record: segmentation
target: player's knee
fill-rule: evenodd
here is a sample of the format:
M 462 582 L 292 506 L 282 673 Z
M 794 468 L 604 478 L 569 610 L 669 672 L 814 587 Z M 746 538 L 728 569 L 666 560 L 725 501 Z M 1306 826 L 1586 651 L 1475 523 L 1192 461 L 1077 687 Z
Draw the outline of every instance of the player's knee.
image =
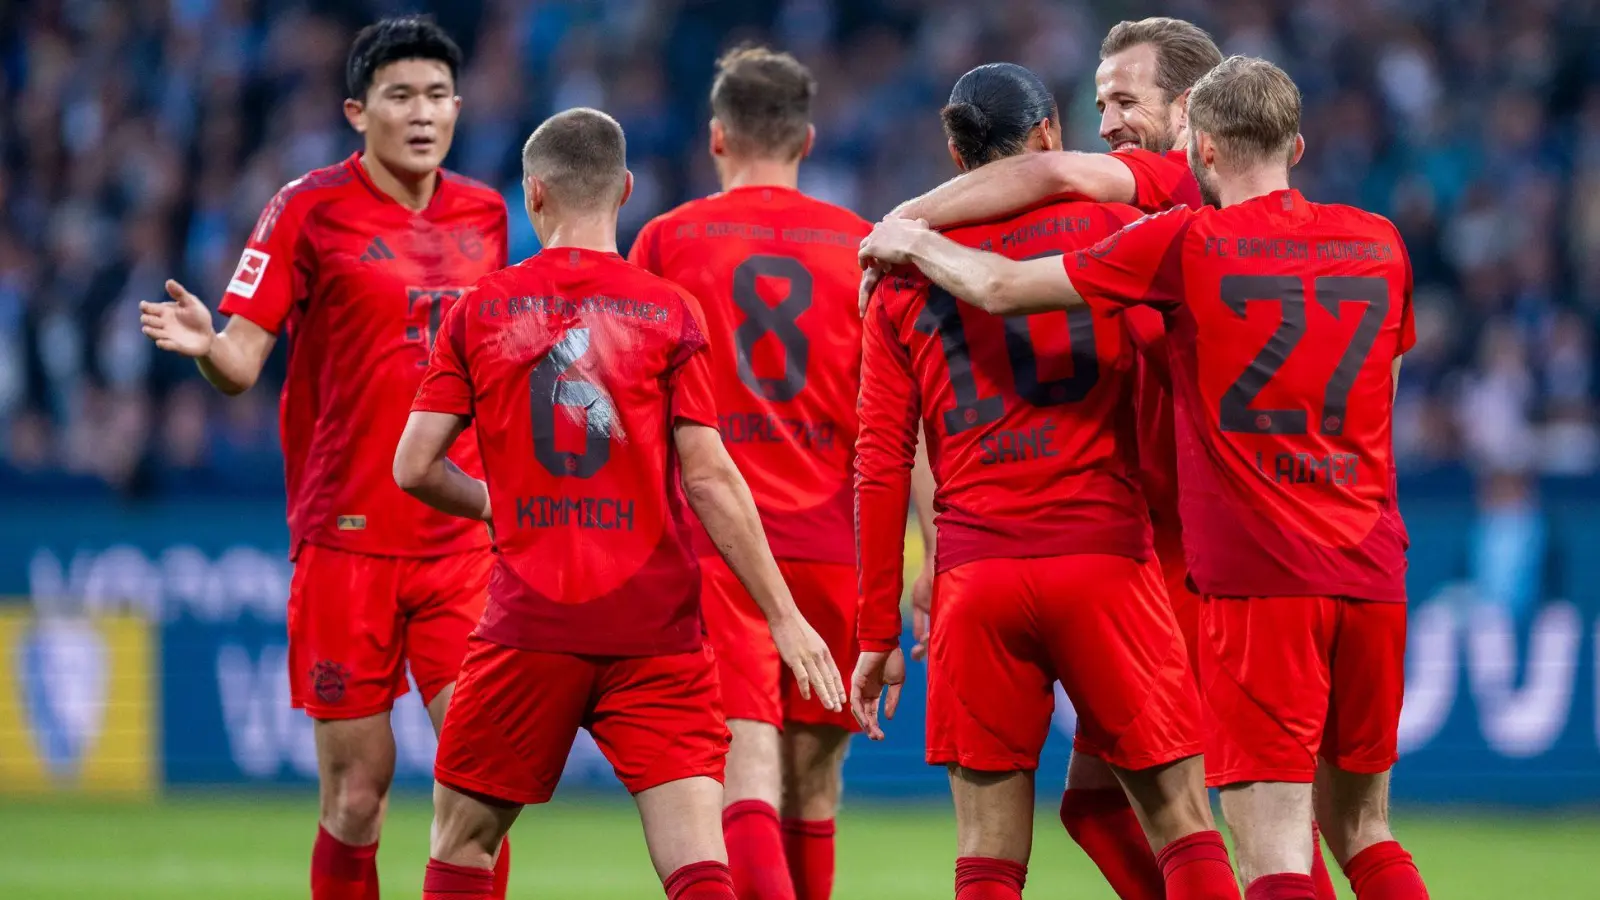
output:
M 1388 817 L 1387 800 L 1387 773 L 1368 775 L 1345 772 L 1325 763 L 1319 771 L 1316 789 L 1316 814 L 1318 825 L 1330 849 L 1342 864 L 1367 847 L 1393 839 Z
M 375 779 L 362 777 L 357 773 L 346 773 L 345 777 L 338 777 L 324 787 L 324 818 L 336 835 L 364 834 L 375 831 L 380 825 L 386 806 L 388 785 Z
M 760 800 L 777 807 L 782 802 L 783 778 L 782 753 L 779 733 L 775 725 L 747 720 L 731 720 L 728 725 L 733 736 L 726 763 L 724 794 L 724 802 L 729 804 L 745 800 Z
M 843 788 L 842 768 L 850 735 L 843 728 L 802 726 L 790 726 L 785 735 L 783 774 L 783 811 L 786 816 L 815 820 L 832 818 L 836 812 Z

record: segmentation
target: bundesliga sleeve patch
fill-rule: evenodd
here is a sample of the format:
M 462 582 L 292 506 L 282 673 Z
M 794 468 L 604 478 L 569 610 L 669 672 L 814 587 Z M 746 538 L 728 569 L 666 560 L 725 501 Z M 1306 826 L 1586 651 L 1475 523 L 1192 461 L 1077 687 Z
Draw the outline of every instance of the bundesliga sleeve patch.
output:
M 245 249 L 236 270 L 227 286 L 227 291 L 251 299 L 259 286 L 270 261 L 270 255 L 257 249 Z

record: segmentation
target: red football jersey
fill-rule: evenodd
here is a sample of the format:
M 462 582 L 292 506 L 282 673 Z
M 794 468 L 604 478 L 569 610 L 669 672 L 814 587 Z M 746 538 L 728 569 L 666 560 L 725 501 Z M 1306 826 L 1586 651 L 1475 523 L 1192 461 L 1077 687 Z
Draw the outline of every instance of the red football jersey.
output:
M 1145 213 L 1160 212 L 1175 206 L 1198 208 L 1203 205 L 1198 184 L 1189 165 L 1186 149 L 1172 150 L 1166 153 L 1155 153 L 1138 147 L 1111 153 L 1111 157 L 1123 163 L 1133 175 L 1136 185 L 1135 206 Z
M 1136 388 L 1141 483 L 1150 506 L 1156 551 L 1163 561 L 1183 555 L 1182 531 L 1178 505 L 1176 449 L 1170 371 L 1163 314 L 1151 308 L 1135 307 L 1126 311 L 1125 320 L 1136 347 L 1140 350 Z M 1135 206 L 1148 213 L 1159 212 L 1177 205 L 1199 208 L 1202 204 L 1198 184 L 1189 165 L 1186 150 L 1174 150 L 1162 155 L 1137 148 L 1111 154 L 1129 169 L 1136 182 Z
M 686 288 L 701 302 L 708 327 L 720 430 L 725 444 L 751 488 L 774 556 L 781 559 L 853 564 L 851 467 L 857 431 L 856 401 L 860 374 L 861 321 L 857 303 L 860 269 L 855 253 L 871 226 L 849 211 L 782 187 L 751 185 L 690 202 L 649 222 L 631 249 L 629 260 Z M 701 531 L 700 553 L 716 553 Z
M 863 648 L 885 649 L 898 643 L 904 533 L 909 480 L 921 420 L 936 485 L 937 570 L 987 558 L 1033 558 L 1097 552 L 1146 559 L 1152 554 L 1149 521 L 1137 481 L 1132 401 L 1134 351 L 1116 311 L 1055 313 L 1003 319 L 966 305 L 913 270 L 901 269 L 880 283 L 866 314 L 856 486 L 861 570 L 859 633 Z M 1129 206 L 1069 201 L 1049 204 L 1005 221 L 958 228 L 947 233 L 956 242 L 1020 258 L 1056 255 L 1093 244 L 1139 215 Z
M 482 279 L 448 316 L 413 408 L 472 417 L 483 454 L 499 555 L 478 635 L 497 643 L 533 651 L 612 656 L 652 656 L 694 651 L 701 647 L 700 574 L 692 546 L 673 433 L 676 420 L 716 426 L 708 351 L 695 302 L 684 291 L 608 253 L 557 247 Z
M 1393 362 L 1414 343 L 1410 267 L 1400 235 L 1387 219 L 1348 207 L 1308 203 L 1299 193 L 1288 189 L 1220 210 L 1178 208 L 1142 219 L 1064 264 L 1075 286 L 1095 306 L 1111 309 L 1142 302 L 1167 311 L 1178 434 L 1180 504 L 1190 573 L 1201 593 L 1232 596 L 1330 595 L 1382 601 L 1404 601 L 1407 537 L 1397 506 L 1392 448 Z
M 288 499 L 288 521 L 293 552 L 306 542 L 374 555 L 428 557 L 485 547 L 490 542 L 483 526 L 436 512 L 399 490 L 392 476 L 393 455 L 443 317 L 471 283 L 506 264 L 507 214 L 501 195 L 485 186 L 443 170 L 430 206 L 418 214 L 401 205 L 373 185 L 357 153 L 338 165 L 311 172 L 284 187 L 262 213 L 220 306 L 222 314 L 241 316 L 289 340 L 288 368 L 279 410 Z M 469 433 L 456 445 L 451 458 L 467 472 L 480 473 L 476 445 Z

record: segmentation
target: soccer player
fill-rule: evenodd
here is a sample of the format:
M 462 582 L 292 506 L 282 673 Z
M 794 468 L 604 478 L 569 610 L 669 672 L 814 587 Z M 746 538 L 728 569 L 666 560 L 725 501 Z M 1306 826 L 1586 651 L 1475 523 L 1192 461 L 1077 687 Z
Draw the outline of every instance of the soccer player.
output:
M 493 854 L 522 807 L 550 799 L 579 726 L 589 729 L 638 804 L 653 862 L 670 898 L 734 898 L 719 822 L 727 739 L 712 652 L 703 642 L 699 602 L 701 579 L 690 543 L 688 511 L 691 507 L 761 610 L 778 654 L 796 675 L 799 695 L 841 711 L 842 684 L 825 644 L 797 610 L 766 544 L 751 496 L 718 435 L 708 347 L 696 302 L 684 290 L 627 263 L 616 252 L 616 215 L 631 190 L 622 129 L 605 113 L 577 108 L 554 116 L 534 131 L 523 151 L 527 210 L 543 250 L 533 258 L 482 279 L 448 315 L 394 459 L 394 479 L 411 494 L 445 513 L 492 523 L 500 551 L 483 620 L 471 639 L 458 694 L 445 720 L 436 768 L 436 822 L 423 896 L 439 900 L 489 897 Z M 473 421 L 484 457 L 487 485 L 449 462 L 449 449 Z
M 881 284 L 867 314 L 857 471 L 862 590 L 858 628 L 862 651 L 852 685 L 852 706 L 873 738 L 882 738 L 876 704 L 888 682 L 890 716 L 905 669 L 899 646 L 904 513 L 919 420 L 927 436 L 937 489 L 937 569 L 929 666 L 927 762 L 948 767 L 958 820 L 956 895 L 961 900 L 1021 897 L 1031 846 L 1035 770 L 1050 723 L 1058 678 L 1081 716 L 1077 747 L 1114 765 L 1143 813 L 1172 899 L 1239 896 L 1204 790 L 1198 700 L 1182 637 L 1161 584 L 1143 498 L 1135 479 L 1130 412 L 1134 351 L 1116 315 L 1088 311 L 1006 320 L 967 307 L 911 270 L 892 275 Z M 976 169 L 1005 156 L 1060 147 L 1057 104 L 1035 74 L 1011 63 L 980 66 L 959 79 L 942 114 L 952 157 L 961 170 Z M 1050 258 L 1090 245 L 1138 216 L 1132 207 L 1057 201 L 1007 220 L 955 230 L 950 239 L 1017 258 Z
M 723 191 L 671 210 L 647 224 L 631 249 L 629 260 L 684 287 L 702 303 L 711 350 L 711 375 L 723 440 L 754 494 L 768 541 L 799 607 L 825 638 L 841 668 L 853 666 L 856 581 L 852 496 L 852 464 L 857 427 L 861 324 L 854 300 L 860 269 L 854 253 L 871 226 L 850 211 L 806 196 L 797 189 L 800 165 L 815 140 L 810 115 L 816 88 L 812 74 L 789 54 L 742 46 L 721 57 L 711 91 L 710 151 Z M 854 718 L 798 696 L 782 668 L 756 603 L 703 535 L 699 543 L 708 633 L 716 658 L 733 741 L 728 760 L 723 826 L 739 895 L 748 900 L 827 900 L 833 887 L 835 818 L 842 787 L 842 766 Z
M 1414 343 L 1409 260 L 1395 227 L 1383 218 L 1347 207 L 1312 204 L 1288 186 L 1288 170 L 1301 155 L 1299 91 L 1281 69 L 1261 60 L 1233 56 L 1203 78 L 1190 93 L 1190 158 L 1206 202 L 1221 209 L 1181 207 L 1140 220 L 1089 250 L 1055 261 L 1020 262 L 960 246 L 909 220 L 889 220 L 870 236 L 863 251 L 882 262 L 909 262 L 951 293 L 997 314 L 1149 304 L 1168 313 L 1178 422 L 1180 501 L 1190 573 L 1203 596 L 1199 656 L 1210 705 L 1207 739 L 1208 782 L 1219 788 L 1250 900 L 1314 897 L 1308 834 L 1319 756 L 1325 767 L 1314 804 L 1322 832 L 1361 900 L 1413 900 L 1427 896 L 1417 868 L 1389 830 L 1386 801 L 1403 691 L 1406 532 L 1397 508 L 1391 440 L 1392 401 L 1401 355 Z
M 455 92 L 461 52 L 445 32 L 425 17 L 382 20 L 358 33 L 348 57 L 346 118 L 364 138 L 363 150 L 338 164 L 312 172 L 286 185 L 263 211 L 222 300 L 220 311 L 232 318 L 218 334 L 203 303 L 176 281 L 166 282 L 171 302 L 141 304 L 143 330 L 160 348 L 194 358 L 206 379 L 225 394 L 239 394 L 254 385 L 280 332 L 292 342 L 280 406 L 293 572 L 288 613 L 291 702 L 314 718 L 321 798 L 320 827 L 311 862 L 314 900 L 377 897 L 375 854 L 396 756 L 389 715 L 394 700 L 407 691 L 407 663 L 437 729 L 472 629 L 482 610 L 493 558 L 484 526 L 439 514 L 397 490 L 387 470 L 440 323 L 466 286 L 506 263 L 506 210 L 498 192 L 440 168 L 451 144 L 461 102 Z M 476 446 L 470 435 L 454 447 L 454 460 L 469 471 L 478 471 Z
M 933 228 L 1013 214 L 1055 197 L 1074 197 L 1132 204 L 1151 214 L 1179 205 L 1200 206 L 1199 189 L 1188 163 L 1188 100 L 1191 87 L 1223 58 L 1208 33 L 1188 21 L 1157 17 L 1118 23 L 1103 39 L 1096 79 L 1096 104 L 1101 113 L 1100 134 L 1112 151 L 1099 154 L 1060 152 L 1018 155 L 957 178 L 901 206 L 896 215 L 926 219 Z M 1164 316 L 1152 308 L 1128 308 L 1122 317 L 1141 353 L 1136 387 L 1141 483 L 1150 506 L 1157 554 L 1162 563 L 1168 594 L 1196 665 L 1200 598 L 1190 587 L 1177 506 L 1176 451 Z M 1139 835 L 1136 818 L 1110 771 L 1094 757 L 1076 753 L 1072 759 L 1060 810 L 1061 821 L 1072 838 L 1090 855 L 1123 900 L 1159 900 L 1159 877 Z M 1319 849 L 1312 857 L 1319 900 L 1336 900 L 1332 883 Z

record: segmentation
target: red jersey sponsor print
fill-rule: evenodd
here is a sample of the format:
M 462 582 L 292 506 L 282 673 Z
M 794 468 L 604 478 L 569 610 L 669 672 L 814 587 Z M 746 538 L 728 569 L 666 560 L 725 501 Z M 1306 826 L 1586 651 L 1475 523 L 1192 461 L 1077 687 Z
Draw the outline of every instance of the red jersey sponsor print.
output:
M 1308 203 L 1298 192 L 1286 189 L 1224 209 L 1176 209 L 1142 219 L 1066 262 L 1067 273 L 1093 309 L 1147 304 L 1166 310 L 1177 423 L 1180 501 L 1190 573 L 1201 593 L 1230 596 L 1330 595 L 1380 601 L 1403 601 L 1407 538 L 1396 500 L 1391 435 L 1394 361 L 1414 343 L 1410 264 L 1398 233 L 1386 219 L 1348 207 Z
M 853 565 L 851 467 L 857 430 L 856 397 L 859 387 L 861 324 L 856 295 L 860 272 L 855 252 L 871 226 L 849 211 L 779 186 L 738 188 L 681 206 L 649 222 L 634 244 L 629 260 L 686 288 L 702 303 L 708 327 L 720 430 L 725 444 L 750 486 L 775 557 Z M 698 528 L 700 553 L 716 552 Z
M 1203 205 L 1198 184 L 1189 165 L 1186 149 L 1171 150 L 1165 153 L 1157 153 L 1139 148 L 1111 152 L 1111 157 L 1123 163 L 1129 169 L 1135 180 L 1136 188 L 1134 206 L 1147 213 L 1154 213 L 1176 206 L 1185 206 L 1197 209 Z
M 506 264 L 506 209 L 498 192 L 443 170 L 432 201 L 420 214 L 402 206 L 373 185 L 357 154 L 337 165 L 315 171 L 285 186 L 262 213 L 219 308 L 223 314 L 245 318 L 289 341 L 288 368 L 279 407 L 288 499 L 288 520 L 294 553 L 306 542 L 372 555 L 432 557 L 488 546 L 484 527 L 434 511 L 398 489 L 391 474 L 393 455 L 443 317 L 468 285 Z M 467 472 L 480 473 L 474 439 L 466 433 L 451 454 Z
M 884 278 L 868 307 L 865 331 L 856 488 L 861 575 L 861 646 L 883 649 L 898 643 L 904 533 L 909 484 L 920 419 L 936 484 L 937 568 L 940 572 L 978 559 L 1047 557 L 1081 553 L 1112 554 L 1147 560 L 1151 554 L 1149 521 L 1137 483 L 1131 399 L 1134 352 L 1118 315 L 1088 310 L 999 318 L 962 302 L 909 268 Z M 1060 201 L 1004 221 L 949 230 L 955 241 L 1021 259 L 1055 255 L 1090 245 L 1138 216 L 1129 206 Z
M 487 608 L 477 633 L 487 640 L 528 651 L 615 656 L 649 656 L 691 652 L 701 647 L 700 571 L 694 558 L 673 435 L 676 420 L 716 426 L 708 350 L 696 304 L 687 293 L 609 253 L 557 247 L 482 279 L 447 316 L 413 409 L 472 417 L 484 460 L 500 559 L 491 577 Z

